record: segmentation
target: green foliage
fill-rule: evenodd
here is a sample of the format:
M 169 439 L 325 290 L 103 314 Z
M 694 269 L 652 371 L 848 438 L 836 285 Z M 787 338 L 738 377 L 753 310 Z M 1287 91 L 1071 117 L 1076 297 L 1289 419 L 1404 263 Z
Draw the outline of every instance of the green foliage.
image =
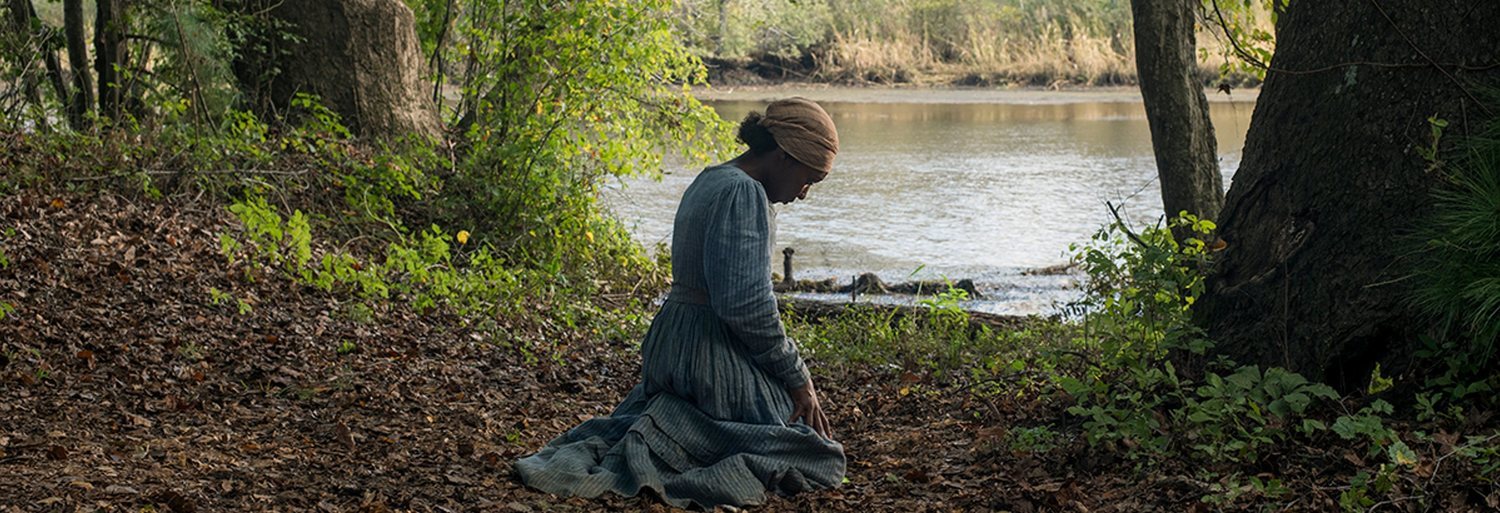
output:
M 249 241 L 257 252 L 256 256 L 265 257 L 273 265 L 281 265 L 285 259 L 285 254 L 289 252 L 300 254 L 311 248 L 296 247 L 298 241 L 310 241 L 310 234 L 304 233 L 308 230 L 305 216 L 299 211 L 294 213 L 291 221 L 284 223 L 281 215 L 271 208 L 263 197 L 256 196 L 232 204 L 228 208 L 243 224 Z M 221 250 L 234 245 L 221 236 Z M 296 265 L 305 264 L 305 258 Z M 296 233 L 300 229 L 303 233 Z
M 1097 350 L 1102 363 L 1083 376 L 1058 376 L 1058 386 L 1078 401 L 1068 412 L 1085 418 L 1084 427 L 1089 442 L 1122 447 L 1130 458 L 1161 458 L 1180 453 L 1211 462 L 1254 462 L 1265 448 L 1285 441 L 1298 433 L 1316 429 L 1316 421 L 1297 423 L 1317 401 L 1338 399 L 1333 389 L 1281 368 L 1240 367 L 1225 375 L 1216 369 L 1229 367 L 1222 363 L 1203 372 L 1202 383 L 1187 381 L 1166 357 L 1172 350 L 1200 354 L 1211 345 L 1191 322 L 1191 308 L 1203 288 L 1202 274 L 1209 262 L 1207 239 L 1212 239 L 1213 223 L 1182 212 L 1170 225 L 1196 235 L 1179 244 L 1168 226 L 1149 227 L 1136 234 L 1118 222 L 1101 230 L 1089 244 L 1074 250 L 1089 278 L 1086 297 L 1080 304 L 1085 328 L 1081 344 Z
M 1429 162 L 1429 171 L 1434 171 L 1442 167 L 1442 162 L 1440 158 L 1440 146 L 1444 129 L 1448 126 L 1448 121 L 1433 116 L 1428 118 L 1430 130 L 1430 143 L 1426 146 L 1417 146 L 1415 148 L 1419 155 L 1425 160 Z
M 1223 482 L 1213 484 L 1210 489 L 1212 493 L 1201 498 L 1200 502 L 1226 508 L 1247 497 L 1261 497 L 1273 500 L 1284 496 L 1290 492 L 1282 480 L 1272 477 L 1251 476 L 1246 480 L 1236 473 L 1224 477 Z M 1262 511 L 1270 511 L 1270 508 L 1263 508 Z
M 1317 399 L 1338 400 L 1338 395 L 1327 385 L 1310 383 L 1300 375 L 1278 368 L 1269 368 L 1262 374 L 1256 366 L 1247 366 L 1226 377 L 1208 372 L 1204 384 L 1195 390 L 1196 397 L 1187 397 L 1183 407 L 1175 412 L 1188 428 L 1185 437 L 1192 441 L 1192 449 L 1213 461 L 1255 461 L 1259 451 L 1265 447 L 1286 441 L 1296 418 L 1300 418 Z
M 1094 235 L 1089 244 L 1072 246 L 1077 261 L 1088 276 L 1086 295 L 1078 305 L 1085 314 L 1085 343 L 1098 349 L 1110 365 L 1133 366 L 1155 361 L 1172 349 L 1183 349 L 1201 354 L 1208 346 L 1201 333 L 1190 321 L 1190 308 L 1204 289 L 1202 274 L 1209 260 L 1205 242 L 1216 227 L 1211 221 L 1183 213 L 1170 224 L 1190 231 L 1198 236 L 1189 238 L 1180 246 L 1168 227 L 1150 227 L 1136 234 L 1119 222 L 1107 226 Z
M 1263 373 L 1255 366 L 1242 367 L 1226 377 L 1212 371 L 1205 374 L 1203 384 L 1196 387 L 1181 378 L 1169 362 L 1158 367 L 1131 369 L 1123 380 L 1086 382 L 1066 377 L 1060 379 L 1060 388 L 1079 399 L 1079 404 L 1069 408 L 1069 412 L 1085 418 L 1084 428 L 1090 442 L 1095 444 L 1106 443 L 1125 448 L 1128 456 L 1160 458 L 1183 453 L 1211 462 L 1254 462 L 1265 448 L 1285 442 L 1297 433 L 1316 429 L 1316 421 L 1296 423 L 1316 401 L 1337 399 L 1337 394 L 1326 385 L 1310 383 L 1300 375 L 1278 368 L 1268 369 Z
M 1389 389 L 1394 385 L 1394 380 L 1389 377 L 1382 376 L 1378 362 L 1372 370 L 1370 381 L 1367 387 L 1367 393 L 1373 395 Z
M 1410 451 L 1400 440 L 1396 433 L 1385 425 L 1382 416 L 1392 414 L 1394 410 L 1391 404 L 1383 400 L 1375 400 L 1370 405 L 1363 408 L 1356 413 L 1338 417 L 1330 429 L 1341 438 L 1345 440 L 1363 440 L 1369 443 L 1367 456 L 1376 456 L 1389 446 L 1394 455 L 1408 456 Z
M 237 78 L 254 88 L 265 80 L 233 76 L 230 64 L 240 58 L 265 59 L 285 41 L 284 27 L 249 2 L 150 0 L 132 4 L 131 51 L 151 73 L 126 69 L 134 108 L 119 120 L 99 120 L 91 130 L 49 132 L 29 140 L 10 185 L 90 176 L 88 183 L 112 187 L 125 181 L 150 200 L 198 187 L 223 199 L 241 226 L 220 235 L 220 252 L 250 280 L 269 273 L 363 300 L 398 299 L 420 310 L 451 308 L 492 340 L 525 347 L 541 340 L 561 344 L 579 336 L 634 338 L 645 328 L 644 296 L 662 284 L 667 269 L 648 257 L 618 222 L 602 214 L 596 199 L 603 185 L 618 176 L 657 173 L 666 157 L 677 152 L 697 162 L 720 157 L 731 147 L 729 125 L 686 93 L 685 85 L 703 82 L 703 65 L 683 48 L 669 26 L 670 1 L 412 1 L 425 47 L 446 64 L 434 68 L 440 81 L 458 88 L 442 100 L 455 141 L 399 140 L 369 145 L 351 138 L 338 116 L 310 96 L 296 96 L 282 118 L 268 120 L 246 112 Z M 61 103 L 54 97 L 26 105 L 38 120 L 61 118 Z M 37 43 L 5 32 L 0 51 L 34 48 Z M 12 60 L 6 52 L 0 71 L 39 63 Z M 215 302 L 238 306 L 241 301 L 222 291 Z
M 253 307 L 246 301 L 233 296 L 214 287 L 209 288 L 211 303 L 216 306 L 223 304 L 230 304 L 234 306 L 237 313 L 241 315 L 247 315 L 253 311 Z
M 1434 204 L 1412 239 L 1414 257 L 1411 267 L 1415 279 L 1411 300 L 1416 307 L 1438 321 L 1440 331 L 1427 356 L 1455 356 L 1449 367 L 1458 373 L 1445 377 L 1452 384 L 1488 374 L 1483 370 L 1496 361 L 1497 342 L 1500 338 L 1500 120 L 1491 120 L 1477 133 L 1459 142 L 1449 158 L 1443 160 L 1437 153 L 1444 123 L 1435 118 L 1430 121 L 1433 137 L 1430 145 L 1419 149 L 1434 169 L 1441 173 L 1444 183 L 1434 188 Z
M 974 76 L 1038 85 L 1065 82 L 1114 85 L 1133 75 L 1129 3 L 1106 0 L 992 0 L 981 2 L 954 0 L 769 0 L 722 2 L 715 0 L 679 1 L 677 16 L 684 39 L 699 54 L 731 58 L 771 55 L 790 63 L 789 75 L 796 76 L 803 62 L 815 65 L 816 78 L 828 80 L 907 81 L 919 73 L 969 72 Z
M 1030 453 L 1044 453 L 1049 452 L 1057 448 L 1059 444 L 1059 434 L 1046 426 L 1036 426 L 1034 427 L 1018 427 L 1009 431 L 1007 437 L 1007 444 L 1011 451 Z
M 434 199 L 431 218 L 446 226 L 460 226 L 490 243 L 496 257 L 574 281 L 584 281 L 586 276 L 616 276 L 651 264 L 619 223 L 602 215 L 597 200 L 603 184 L 617 176 L 658 173 L 667 154 L 679 152 L 695 163 L 721 157 L 731 145 L 729 125 L 689 95 L 684 85 L 703 83 L 703 65 L 679 44 L 667 16 L 671 1 L 592 0 L 579 2 L 472 0 L 412 0 L 408 2 L 418 12 L 423 44 L 444 62 L 463 63 L 462 70 L 439 66 L 440 78 L 458 87 L 457 104 L 445 107 L 460 138 L 461 157 L 443 178 L 445 194 Z
M 834 11 L 838 8 L 835 2 L 786 0 L 688 0 L 676 2 L 674 17 L 683 40 L 696 54 L 738 57 L 762 53 L 768 53 L 790 58 L 798 58 L 811 48 L 825 41 L 834 22 Z M 724 19 L 721 27 L 721 8 Z
M 1435 395 L 1430 404 L 1435 405 L 1439 403 L 1456 403 L 1479 397 L 1500 388 L 1500 375 L 1486 373 L 1484 366 L 1472 356 L 1473 347 L 1464 339 L 1424 337 L 1422 345 L 1414 352 L 1414 356 L 1423 361 L 1432 363 L 1429 367 L 1432 373 L 1428 376 L 1425 384 L 1440 393 Z
M 1275 44 L 1274 26 L 1289 4 L 1291 0 L 1202 0 L 1208 20 L 1206 26 L 1211 34 L 1222 41 L 1217 51 L 1224 58 L 1220 69 L 1221 76 L 1237 73 L 1245 73 L 1263 80 L 1271 59 Z M 1200 51 L 1205 57 L 1212 51 L 1204 47 Z
M 114 120 L 99 114 L 97 104 L 82 107 L 92 116 L 84 126 L 73 126 L 76 130 L 135 129 L 163 124 L 188 123 L 200 129 L 213 130 L 224 117 L 240 106 L 242 95 L 232 65 L 239 56 L 258 50 L 247 35 L 279 32 L 284 28 L 263 10 L 255 9 L 239 14 L 218 0 L 143 0 L 117 5 L 122 11 L 120 33 L 128 34 L 121 48 L 131 59 L 115 65 L 120 78 L 113 84 L 95 84 L 118 89 L 125 108 Z M 67 119 L 68 104 L 80 100 L 70 80 L 47 88 L 50 72 L 43 63 L 47 54 L 55 58 L 66 53 L 60 16 L 44 14 L 33 22 L 31 35 L 10 30 L 13 3 L 2 7 L 6 28 L 0 40 L 0 102 L 6 128 L 58 129 L 57 120 Z M 67 63 L 73 68 L 93 74 L 91 63 Z M 12 94 L 12 88 L 33 90 L 35 94 Z M 97 56 L 96 41 L 89 41 L 88 53 Z M 44 9 L 55 3 L 28 2 Z M 66 76 L 74 71 L 65 67 L 59 71 Z
M 1464 444 L 1455 448 L 1451 454 L 1470 460 L 1478 466 L 1478 476 L 1494 476 L 1500 473 L 1500 430 L 1487 436 L 1477 435 L 1467 436 Z
M 919 300 L 918 304 L 927 309 L 932 320 L 948 324 L 967 323 L 969 317 L 967 313 L 962 307 L 962 302 L 970 299 L 967 291 L 953 286 L 952 282 L 944 278 L 946 286 L 945 290 L 933 296 Z
M 783 313 L 789 335 L 797 341 L 805 354 L 830 364 L 898 368 L 915 373 L 928 373 L 947 380 L 961 379 L 968 373 L 978 383 L 996 376 L 1034 367 L 1028 360 L 1036 353 L 1047 349 L 1036 344 L 1066 339 L 1060 333 L 1066 330 L 1059 323 L 1034 318 L 1024 330 L 992 330 L 987 326 L 971 324 L 969 314 L 958 305 L 968 297 L 965 291 L 950 286 L 945 292 L 920 301 L 920 311 L 876 307 L 872 305 L 853 305 L 836 317 L 814 320 L 805 318 L 790 310 Z
M 1393 489 L 1396 477 L 1395 468 L 1381 465 L 1373 475 L 1369 471 L 1361 470 L 1352 478 L 1348 488 L 1340 492 L 1339 499 L 1339 506 L 1345 511 L 1350 513 L 1367 511 L 1376 504 L 1374 496 L 1388 493 Z
M 141 3 L 137 19 L 143 30 L 157 38 L 155 46 L 156 64 L 149 75 L 141 74 L 142 78 L 156 83 L 143 88 L 146 104 L 168 104 L 178 100 L 184 103 L 193 122 L 209 126 L 234 108 L 240 97 L 231 65 L 239 49 L 227 35 L 233 31 L 226 28 L 243 20 L 215 7 L 214 2 L 186 0 L 155 0 Z

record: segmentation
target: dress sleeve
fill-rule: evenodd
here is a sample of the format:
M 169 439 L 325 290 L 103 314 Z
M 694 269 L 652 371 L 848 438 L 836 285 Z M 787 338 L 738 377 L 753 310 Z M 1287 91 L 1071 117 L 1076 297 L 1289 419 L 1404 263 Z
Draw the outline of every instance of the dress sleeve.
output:
M 785 334 L 772 288 L 770 272 L 768 201 L 759 185 L 749 181 L 727 188 L 716 203 L 705 234 L 704 273 L 710 304 L 715 313 L 745 346 L 754 362 L 767 373 L 780 379 L 789 390 L 799 388 L 809 381 L 807 370 L 794 344 Z

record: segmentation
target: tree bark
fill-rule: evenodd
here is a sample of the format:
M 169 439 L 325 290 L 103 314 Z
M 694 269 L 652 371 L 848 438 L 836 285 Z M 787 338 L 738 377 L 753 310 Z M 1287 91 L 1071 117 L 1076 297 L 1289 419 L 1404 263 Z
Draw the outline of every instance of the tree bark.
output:
M 95 39 L 95 68 L 98 78 L 98 100 L 100 115 L 112 119 L 117 118 L 121 113 L 127 85 L 123 83 L 120 71 L 128 63 L 128 48 L 125 37 L 128 29 L 128 0 L 96 0 Z
M 1132 0 L 1131 5 L 1134 28 L 1137 72 L 1150 128 L 1165 213 L 1170 219 L 1184 211 L 1206 219 L 1217 219 L 1222 206 L 1223 196 L 1222 179 L 1217 161 L 1216 145 L 1206 97 L 1197 77 L 1194 10 L 1198 4 L 1198 0 Z M 1173 230 L 1179 240 L 1191 234 L 1190 230 Z
M 280 71 L 270 81 L 270 104 L 285 108 L 299 92 L 318 96 L 324 106 L 339 114 L 353 134 L 379 139 L 415 134 L 437 137 L 441 130 L 433 100 L 422 77 L 423 58 L 415 30 L 415 18 L 411 10 L 399 0 L 304 0 L 299 2 L 282 2 L 271 10 L 271 15 L 285 22 L 291 32 L 301 39 L 285 51 L 274 53 L 265 61 Z M 245 70 L 257 74 L 264 74 L 264 70 Z
M 1430 325 L 1405 302 L 1408 263 L 1395 241 L 1430 208 L 1429 188 L 1438 179 L 1412 147 L 1431 144 L 1427 118 L 1434 115 L 1452 121 L 1447 141 L 1468 130 L 1486 112 L 1467 89 L 1479 84 L 1499 84 L 1500 2 L 1478 1 L 1450 3 L 1421 0 L 1352 0 L 1340 2 L 1296 1 L 1280 20 L 1277 48 L 1251 122 L 1242 163 L 1234 179 L 1219 226 L 1228 248 L 1221 252 L 1194 314 L 1221 352 L 1241 363 L 1283 366 L 1349 391 L 1364 386 L 1377 362 L 1390 375 L 1408 367 L 1416 339 Z
M 70 66 L 74 87 L 74 94 L 66 100 L 70 123 L 75 129 L 85 127 L 87 123 L 87 113 L 94 107 L 94 87 L 90 73 L 87 45 L 85 37 L 82 0 L 64 0 L 64 26 Z
M 29 36 L 32 34 L 31 25 L 32 20 L 30 0 L 11 0 L 9 3 L 12 26 L 17 34 L 25 34 Z M 22 90 L 27 102 L 33 105 L 40 105 L 42 101 L 36 78 L 32 73 L 23 71 L 20 78 Z M 41 119 L 43 126 L 45 126 L 45 119 Z
M 12 20 L 18 30 L 31 36 L 44 63 L 50 83 L 60 102 L 67 106 L 69 99 L 69 94 L 58 57 L 55 52 L 48 50 L 51 35 L 44 29 L 33 30 L 33 24 L 40 26 L 40 21 L 30 0 L 11 0 Z M 28 100 L 37 105 L 42 104 L 40 92 L 33 82 L 26 84 Z M 38 122 L 45 128 L 47 121 L 43 119 Z
M 728 23 L 727 8 L 728 0 L 717 0 L 717 16 L 718 18 L 717 31 L 713 38 L 715 48 L 713 53 L 717 57 L 724 57 L 724 42 L 728 29 Z

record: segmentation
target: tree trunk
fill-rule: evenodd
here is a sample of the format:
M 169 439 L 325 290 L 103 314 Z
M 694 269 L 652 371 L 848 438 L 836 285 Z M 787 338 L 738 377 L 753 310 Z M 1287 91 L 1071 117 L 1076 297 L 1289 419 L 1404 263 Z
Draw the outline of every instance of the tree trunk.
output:
M 1407 366 L 1415 340 L 1428 324 L 1405 303 L 1407 265 L 1395 240 L 1430 208 L 1429 188 L 1437 179 L 1413 147 L 1431 144 L 1427 119 L 1432 115 L 1452 121 L 1449 138 L 1467 131 L 1485 111 L 1464 88 L 1480 83 L 1499 84 L 1500 2 L 1478 1 L 1452 3 L 1416 0 L 1353 0 L 1342 2 L 1296 1 L 1280 20 L 1277 47 L 1250 126 L 1243 158 L 1218 225 L 1228 246 L 1221 252 L 1195 314 L 1221 352 L 1241 363 L 1283 366 L 1349 391 L 1365 385 L 1376 362 L 1385 372 L 1399 372 Z
M 1216 142 L 1209 116 L 1207 99 L 1197 77 L 1194 10 L 1198 0 L 1132 0 L 1137 72 L 1150 128 L 1165 212 L 1170 219 L 1184 211 L 1208 219 L 1218 219 L 1223 199 L 1222 179 L 1217 161 Z M 1173 231 L 1180 240 L 1191 233 L 1187 230 Z
M 9 5 L 11 16 L 11 24 L 17 34 L 25 34 L 29 36 L 32 34 L 31 25 L 32 20 L 30 0 L 10 0 Z M 28 71 L 23 71 L 20 77 L 21 85 L 26 101 L 33 105 L 41 105 L 42 101 L 36 77 Z M 41 121 L 45 127 L 45 117 Z
M 71 125 L 77 129 L 87 125 L 87 114 L 94 106 L 94 87 L 89 70 L 89 63 L 86 39 L 85 40 L 82 0 L 64 0 L 64 24 L 69 61 L 74 85 L 74 95 L 66 100 L 68 106 L 67 111 Z
M 423 59 L 415 30 L 415 19 L 411 10 L 399 0 L 304 0 L 299 2 L 281 2 L 270 13 L 286 23 L 290 31 L 301 39 L 286 51 L 275 54 L 266 61 L 274 64 L 280 72 L 270 80 L 271 104 L 280 107 L 288 106 L 297 93 L 308 93 L 318 96 L 324 105 L 341 116 L 345 125 L 355 134 L 380 139 L 416 134 L 432 137 L 439 135 L 441 129 L 432 98 L 422 77 Z
M 123 83 L 120 71 L 128 62 L 128 48 L 125 37 L 128 30 L 128 0 L 96 0 L 95 39 L 95 68 L 98 78 L 98 103 L 101 116 L 112 119 L 119 117 L 124 101 L 127 84 Z M 81 67 L 78 63 L 75 68 Z
M 728 0 L 717 0 L 717 7 L 718 23 L 716 35 L 713 37 L 714 47 L 714 57 L 724 57 L 724 42 L 728 29 L 728 21 L 727 8 Z
M 33 24 L 40 26 L 40 21 L 30 0 L 11 0 L 12 21 L 19 32 L 30 35 L 44 63 L 50 83 L 61 103 L 67 106 L 69 95 L 59 60 L 55 52 L 49 50 L 48 40 L 51 36 L 43 29 L 33 29 Z M 22 79 L 28 82 L 22 85 L 26 88 L 27 99 L 35 105 L 41 105 L 42 101 L 39 89 L 35 84 L 34 80 L 29 74 Z M 47 127 L 47 121 L 43 119 L 38 121 L 42 127 Z

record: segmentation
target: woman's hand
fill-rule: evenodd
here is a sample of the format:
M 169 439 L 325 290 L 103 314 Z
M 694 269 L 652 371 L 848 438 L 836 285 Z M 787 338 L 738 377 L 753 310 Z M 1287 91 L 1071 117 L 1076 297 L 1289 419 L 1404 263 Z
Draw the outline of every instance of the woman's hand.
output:
M 796 421 L 800 418 L 806 424 L 814 429 L 820 435 L 832 441 L 832 434 L 828 420 L 822 409 L 815 389 L 810 378 L 805 385 L 799 388 L 788 390 L 794 406 L 794 411 L 788 420 L 789 424 Z

